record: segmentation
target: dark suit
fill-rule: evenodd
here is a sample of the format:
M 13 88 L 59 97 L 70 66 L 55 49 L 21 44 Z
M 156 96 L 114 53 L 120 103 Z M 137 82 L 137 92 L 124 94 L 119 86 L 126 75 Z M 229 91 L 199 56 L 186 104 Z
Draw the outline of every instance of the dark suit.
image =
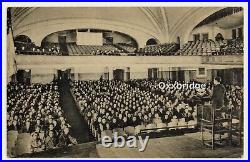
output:
M 216 109 L 217 109 L 221 108 L 224 104 L 224 97 L 226 90 L 224 86 L 225 85 L 219 84 L 218 84 L 213 87 L 213 91 L 211 100 L 212 102 L 212 107 Z

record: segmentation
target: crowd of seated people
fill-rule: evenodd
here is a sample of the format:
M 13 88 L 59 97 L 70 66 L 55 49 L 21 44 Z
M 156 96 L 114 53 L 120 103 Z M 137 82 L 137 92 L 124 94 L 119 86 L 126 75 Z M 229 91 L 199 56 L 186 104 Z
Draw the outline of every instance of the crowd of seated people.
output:
M 156 45 L 149 45 L 144 48 L 137 49 L 131 45 L 123 44 L 119 44 L 113 45 L 109 44 L 105 44 L 101 46 L 85 45 L 78 45 L 75 43 L 67 43 L 67 48 L 69 55 L 73 56 L 74 55 L 97 55 L 118 56 L 122 55 L 137 56 L 198 56 L 221 55 L 238 55 L 243 54 L 243 39 L 236 39 L 215 41 L 210 39 L 208 40 L 204 40 L 190 41 L 184 45 L 180 50 L 179 45 L 175 43 L 168 43 Z M 56 55 L 61 56 L 62 52 L 59 46 L 59 44 L 46 42 L 40 48 L 33 43 L 15 42 L 15 50 L 17 54 L 42 55 Z M 119 50 L 116 46 L 120 46 Z
M 61 56 L 62 54 L 60 50 L 60 48 L 58 44 L 54 43 L 47 43 L 44 45 L 40 47 L 37 46 L 33 43 L 29 43 L 15 42 L 15 50 L 17 54 L 21 54 L 36 55 L 56 55 Z
M 172 88 L 167 90 L 162 90 L 157 86 L 160 80 L 136 79 L 138 80 L 130 80 L 125 82 L 110 80 L 112 81 L 102 81 L 98 80 L 92 81 L 73 81 L 71 84 L 73 93 L 76 99 L 79 104 L 80 112 L 88 122 L 89 126 L 92 131 L 94 136 L 98 138 L 101 137 L 103 132 L 113 132 L 118 131 L 121 135 L 134 134 L 138 134 L 142 130 L 147 129 L 168 127 L 169 129 L 188 128 L 193 128 L 197 123 L 197 104 L 200 103 L 204 104 L 203 98 L 209 97 L 211 95 L 212 87 L 211 83 L 207 83 L 206 88 L 202 90 L 192 89 L 192 90 Z M 240 86 L 226 85 L 226 89 L 225 106 L 232 108 L 237 115 L 242 104 L 243 94 L 243 90 Z M 175 83 L 172 81 L 164 81 L 167 83 Z
M 69 134 L 70 126 L 65 119 L 64 114 L 59 102 L 59 96 L 58 87 L 56 83 L 48 84 L 33 84 L 29 85 L 17 83 L 9 83 L 7 89 L 7 129 L 8 133 L 12 132 L 16 132 L 20 135 L 25 134 L 29 134 L 31 139 L 31 143 L 24 144 L 26 146 L 30 145 L 31 152 L 36 152 L 53 149 L 59 147 L 65 147 L 77 143 L 77 141 Z
M 179 48 L 177 44 L 175 43 L 165 43 L 167 44 L 153 45 L 149 45 L 144 48 L 139 48 L 141 49 L 136 50 L 137 55 L 150 56 L 156 56 L 158 55 L 163 56 L 167 56 L 174 55 L 175 53 Z
M 227 85 L 224 87 L 226 87 L 225 104 L 227 106 L 232 110 L 232 115 L 237 119 L 239 119 L 239 117 L 241 114 L 242 113 L 241 110 L 244 104 L 243 101 L 243 97 L 244 93 L 243 91 L 243 87 L 231 85 Z
M 185 98 L 185 102 L 186 102 L 190 105 L 192 105 L 195 103 L 191 102 L 197 99 L 201 100 L 207 97 L 209 97 L 212 91 L 212 83 L 210 82 L 206 83 L 206 88 L 204 89 L 198 89 L 188 90 L 184 88 L 180 89 L 172 88 L 167 89 L 169 90 L 162 90 L 159 86 L 155 86 L 155 85 L 159 85 L 160 82 L 164 82 L 166 84 L 173 84 L 171 85 L 177 84 L 177 81 L 158 79 L 160 80 L 155 80 L 135 79 L 137 80 L 131 80 L 126 82 L 129 84 L 134 86 L 132 87 L 137 87 L 140 89 L 151 91 L 165 96 L 171 94 L 169 95 L 174 94 L 174 96 L 178 96 L 181 98 Z M 234 107 L 232 108 L 239 109 L 241 105 L 242 107 L 243 95 L 243 87 L 241 87 L 237 85 L 233 85 L 225 84 L 226 91 L 225 100 L 225 106 Z M 194 82 L 190 82 L 178 81 L 178 83 L 185 84 L 191 84 Z M 198 83 L 200 82 L 196 82 L 194 83 Z
M 242 39 L 231 39 L 233 40 L 229 40 L 227 44 L 227 47 L 226 45 L 223 49 L 222 47 L 222 51 L 224 54 L 231 55 L 238 55 L 243 54 L 244 44 Z
M 176 52 L 175 55 L 190 56 L 197 56 L 218 55 L 234 55 L 243 54 L 243 41 L 236 39 L 234 40 L 222 40 L 218 41 L 208 40 L 200 41 L 202 40 L 192 41 L 187 42 L 189 43 L 184 44 L 183 48 Z
M 104 131 L 108 131 L 125 130 L 118 132 L 124 135 L 129 134 L 130 131 L 125 131 L 131 129 L 135 131 L 131 134 L 138 134 L 141 130 L 146 129 L 169 127 L 171 129 L 178 129 L 175 127 L 186 128 L 190 127 L 194 128 L 197 122 L 196 114 L 197 112 L 196 105 L 191 105 L 182 98 L 179 98 L 177 92 L 166 95 L 164 95 L 145 89 L 144 90 L 134 86 L 131 82 L 126 83 L 124 82 L 111 80 L 113 81 L 72 81 L 72 90 L 77 102 L 79 102 L 80 112 L 85 118 L 95 137 L 99 138 Z
M 194 83 L 192 82 L 187 83 L 183 81 L 183 82 L 177 81 L 179 82 L 168 80 L 167 81 L 161 80 L 133 80 L 128 82 L 135 87 L 140 87 L 138 88 L 143 89 L 150 90 L 158 94 L 164 95 L 165 96 L 170 94 L 171 97 L 173 94 L 181 99 L 184 99 L 185 103 L 187 103 L 192 106 L 196 105 L 198 103 L 202 104 L 202 105 L 210 101 L 210 97 L 212 92 L 212 87 L 213 87 L 211 82 L 206 83 L 206 88 L 204 89 L 198 89 L 188 90 L 184 88 L 181 89 L 171 88 L 167 90 L 163 90 L 158 87 L 160 86 L 154 86 L 159 84 L 159 82 L 165 82 L 165 84 L 171 84 L 173 85 L 179 83 L 186 84 L 190 84 Z M 227 109 L 232 111 L 233 123 L 238 124 L 240 120 L 240 118 L 242 111 L 241 111 L 243 107 L 243 87 L 241 87 L 237 85 L 224 84 L 226 89 L 226 92 L 224 100 L 224 105 Z M 196 83 L 200 83 L 198 82 L 193 82 Z
M 112 45 L 94 46 L 96 45 L 78 45 L 75 43 L 68 43 L 67 46 L 69 53 L 69 55 L 112 55 L 110 56 L 116 55 L 120 55 L 119 53 L 123 52 L 122 51 Z

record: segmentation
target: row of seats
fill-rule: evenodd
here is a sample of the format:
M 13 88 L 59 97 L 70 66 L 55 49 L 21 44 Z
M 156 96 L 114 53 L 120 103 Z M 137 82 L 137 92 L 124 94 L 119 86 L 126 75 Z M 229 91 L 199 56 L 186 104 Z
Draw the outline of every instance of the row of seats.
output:
M 185 44 L 184 45 L 182 49 L 178 50 L 175 54 L 175 55 L 190 56 L 195 56 L 200 55 L 198 56 L 211 55 L 234 55 L 243 54 L 243 41 L 239 40 L 228 40 L 218 41 L 208 40 L 206 41 L 191 41 Z
M 58 56 L 62 55 L 59 45 L 56 43 L 51 43 L 45 42 L 47 43 L 40 47 L 37 46 L 33 43 L 29 43 L 15 42 L 15 50 L 17 54 L 21 54 L 36 55 L 58 55 Z
M 67 46 L 69 53 L 69 55 L 115 55 L 121 52 L 121 51 L 112 45 L 94 46 L 96 45 L 78 45 L 74 43 L 68 43 Z
M 146 46 L 145 48 L 141 48 L 136 50 L 136 48 L 130 45 L 122 44 L 115 44 L 120 47 L 119 49 L 113 45 L 94 46 L 90 45 L 78 45 L 75 43 L 68 43 L 67 48 L 69 55 L 108 55 L 117 56 L 121 55 L 142 56 L 169 56 L 173 55 L 178 56 L 196 56 L 219 55 L 236 55 L 243 54 L 243 41 L 239 39 L 232 39 L 234 40 L 212 41 L 214 40 L 198 41 L 190 41 L 184 45 L 180 50 L 179 45 L 174 43 L 167 44 L 153 45 Z M 62 51 L 60 49 L 59 45 L 54 43 L 47 43 L 41 47 L 38 47 L 31 43 L 27 44 L 19 43 L 15 43 L 15 49 L 18 54 L 41 55 L 62 55 Z
M 239 39 L 232 39 L 234 40 L 229 40 L 227 46 L 222 49 L 222 52 L 225 54 L 236 55 L 243 54 L 244 45 L 243 40 Z
M 169 43 L 171 44 L 165 43 L 167 44 L 155 45 L 151 45 L 144 47 L 146 48 L 141 48 L 136 51 L 139 55 L 150 55 L 154 56 L 157 55 L 161 55 L 165 56 L 174 55 L 174 54 L 178 49 L 178 45 L 174 43 Z
M 155 132 L 159 133 L 160 132 L 172 131 L 188 129 L 195 129 L 197 124 L 197 121 L 181 122 L 176 121 L 176 123 L 174 124 L 167 125 L 166 123 L 162 123 L 143 125 L 138 125 L 134 127 L 135 126 L 128 126 L 124 128 L 118 128 L 111 130 L 103 130 L 99 136 L 98 135 L 96 130 L 92 129 L 93 132 L 92 133 L 99 139 L 97 140 L 101 140 L 103 137 L 108 136 L 112 139 L 113 139 L 114 135 L 114 133 L 116 133 L 120 136 L 134 136 L 139 135 L 145 133 L 149 134 Z

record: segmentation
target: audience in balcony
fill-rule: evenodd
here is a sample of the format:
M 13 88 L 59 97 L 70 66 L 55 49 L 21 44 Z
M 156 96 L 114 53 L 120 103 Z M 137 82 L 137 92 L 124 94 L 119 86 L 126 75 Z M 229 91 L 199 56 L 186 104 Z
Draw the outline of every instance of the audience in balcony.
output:
M 120 50 L 114 46 L 113 45 L 109 45 L 107 44 L 102 46 L 88 45 L 78 45 L 74 43 L 68 43 L 67 46 L 69 53 L 69 55 L 120 55 L 120 53 L 124 51 Z
M 151 45 L 136 50 L 136 48 L 129 45 L 123 44 L 112 45 L 110 44 L 106 44 L 102 46 L 82 45 L 78 45 L 75 43 L 68 43 L 67 46 L 68 54 L 72 56 L 75 55 L 88 55 L 92 56 L 97 55 L 118 56 L 122 55 L 153 56 L 198 56 L 221 55 L 239 55 L 243 54 L 243 43 L 242 39 L 235 39 L 229 40 L 217 39 L 216 41 L 212 40 L 208 40 L 200 41 L 201 40 L 194 41 L 190 41 L 184 45 L 180 50 L 178 45 L 174 43 L 170 43 L 155 45 Z M 15 42 L 15 50 L 17 54 L 42 55 L 54 55 L 61 56 L 62 52 L 58 44 L 54 43 L 47 43 L 49 42 L 44 43 L 42 47 L 38 47 L 32 43 L 25 43 Z
M 167 43 L 165 44 L 155 45 L 151 45 L 144 47 L 146 48 L 141 48 L 136 51 L 137 55 L 150 56 L 156 56 L 158 55 L 163 56 L 167 56 L 174 55 L 175 53 L 178 49 L 178 45 L 174 43 L 167 44 Z
M 243 54 L 243 41 L 239 39 L 235 39 L 231 40 L 219 40 L 215 41 L 211 40 L 203 41 L 198 40 L 196 41 L 191 41 L 183 45 L 185 46 L 175 53 L 175 55 L 190 56 L 198 56 L 217 55 L 238 55 Z
M 37 46 L 33 43 L 29 43 L 15 42 L 15 50 L 17 54 L 21 54 L 36 55 L 62 55 L 59 45 L 55 43 L 45 43 L 47 44 L 40 47 Z

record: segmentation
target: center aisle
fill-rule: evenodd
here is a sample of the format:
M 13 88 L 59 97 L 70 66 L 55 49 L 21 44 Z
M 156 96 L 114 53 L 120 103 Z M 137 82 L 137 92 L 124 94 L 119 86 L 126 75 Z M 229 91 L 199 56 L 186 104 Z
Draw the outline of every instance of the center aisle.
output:
M 87 123 L 85 122 L 83 118 L 80 114 L 73 98 L 70 91 L 70 87 L 67 81 L 63 81 L 63 80 L 58 82 L 59 88 L 60 98 L 60 102 L 65 115 L 67 121 L 71 126 L 70 131 L 71 129 L 71 135 L 76 138 L 78 143 L 83 143 L 93 141 L 94 137 L 90 134 Z

